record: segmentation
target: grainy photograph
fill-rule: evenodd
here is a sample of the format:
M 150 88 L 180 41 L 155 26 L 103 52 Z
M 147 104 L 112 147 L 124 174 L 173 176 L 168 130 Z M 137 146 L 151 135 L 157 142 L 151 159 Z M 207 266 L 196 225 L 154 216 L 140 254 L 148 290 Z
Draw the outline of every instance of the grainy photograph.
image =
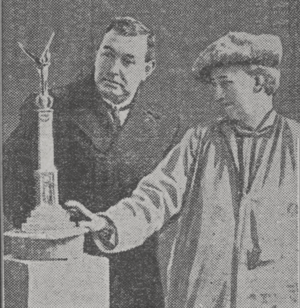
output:
M 185 0 L 4 0 L 2 4 L 2 176 L 1 180 L 2 308 L 299 308 L 299 216 L 300 60 L 300 4 L 298 0 Z

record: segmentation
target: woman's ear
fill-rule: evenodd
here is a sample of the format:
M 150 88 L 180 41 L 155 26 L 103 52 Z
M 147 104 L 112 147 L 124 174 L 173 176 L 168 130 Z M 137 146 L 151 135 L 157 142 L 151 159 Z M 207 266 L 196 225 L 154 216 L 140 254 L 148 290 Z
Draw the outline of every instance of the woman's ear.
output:
M 264 81 L 265 83 L 264 76 L 260 75 L 259 75 L 258 75 L 254 77 L 255 81 L 255 84 L 253 89 L 254 93 L 258 93 L 263 89 Z
M 147 62 L 145 66 L 145 79 L 151 75 L 154 70 L 156 66 L 156 62 L 155 60 L 151 60 Z

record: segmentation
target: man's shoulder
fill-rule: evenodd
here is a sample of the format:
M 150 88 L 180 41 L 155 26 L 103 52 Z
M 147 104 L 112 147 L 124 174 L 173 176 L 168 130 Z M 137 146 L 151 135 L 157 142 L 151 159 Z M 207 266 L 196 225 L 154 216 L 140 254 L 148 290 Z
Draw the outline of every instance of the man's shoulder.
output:
M 81 95 L 85 95 L 90 94 L 92 90 L 93 91 L 95 86 L 93 76 L 92 74 L 89 74 L 84 77 L 71 82 L 65 85 L 59 87 L 53 88 L 49 91 L 51 96 L 58 98 L 63 98 L 70 97 L 71 95 L 72 98 L 77 97 L 81 94 Z
M 49 89 L 49 94 L 53 99 L 54 103 L 52 108 L 56 111 L 62 111 L 71 108 L 74 103 L 80 98 L 89 94 L 93 85 L 91 81 L 92 79 L 90 75 L 89 75 L 84 78 L 71 82 L 65 85 L 60 86 Z M 37 109 L 36 100 L 38 93 L 31 93 L 25 100 L 20 110 L 21 114 L 27 113 Z
M 28 95 L 21 107 L 20 110 L 21 115 L 24 114 L 30 113 L 38 109 L 36 102 L 36 101 L 39 94 L 40 93 L 34 92 Z M 67 98 L 69 93 L 69 85 L 65 85 L 67 86 L 56 87 L 58 88 L 53 88 L 49 90 L 49 95 L 53 98 L 55 102 L 59 99 L 59 102 L 65 102 L 65 98 Z M 58 104 L 60 105 L 54 105 L 55 109 L 56 107 L 60 107 L 61 103 Z

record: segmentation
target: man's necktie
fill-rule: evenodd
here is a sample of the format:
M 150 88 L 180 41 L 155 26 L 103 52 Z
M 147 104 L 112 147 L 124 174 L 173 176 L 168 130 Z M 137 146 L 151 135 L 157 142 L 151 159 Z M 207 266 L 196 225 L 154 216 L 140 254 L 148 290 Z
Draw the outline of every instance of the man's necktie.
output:
M 111 103 L 106 102 L 106 106 L 113 126 L 114 127 L 114 131 L 117 131 L 122 125 L 120 117 L 120 112 L 123 111 L 131 109 L 134 105 L 134 101 L 131 102 L 131 103 L 124 106 L 120 107 Z
M 114 130 L 115 131 L 117 131 L 121 125 L 119 114 L 119 109 L 115 107 L 113 107 L 109 110 L 111 117 Z

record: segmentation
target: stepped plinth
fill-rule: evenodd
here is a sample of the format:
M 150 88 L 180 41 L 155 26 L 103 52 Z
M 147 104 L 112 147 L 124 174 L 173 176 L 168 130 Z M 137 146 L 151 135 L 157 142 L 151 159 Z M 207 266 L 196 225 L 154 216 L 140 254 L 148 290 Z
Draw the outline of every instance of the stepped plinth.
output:
M 51 260 L 77 258 L 83 254 L 83 248 L 84 234 L 86 231 L 84 228 L 76 227 L 74 222 L 70 222 L 68 213 L 61 208 L 55 206 L 55 210 L 48 206 L 41 206 L 37 208 L 22 226 L 21 230 L 15 230 L 4 233 L 6 234 L 4 235 L 10 237 L 11 247 L 11 253 L 13 258 L 25 260 Z

